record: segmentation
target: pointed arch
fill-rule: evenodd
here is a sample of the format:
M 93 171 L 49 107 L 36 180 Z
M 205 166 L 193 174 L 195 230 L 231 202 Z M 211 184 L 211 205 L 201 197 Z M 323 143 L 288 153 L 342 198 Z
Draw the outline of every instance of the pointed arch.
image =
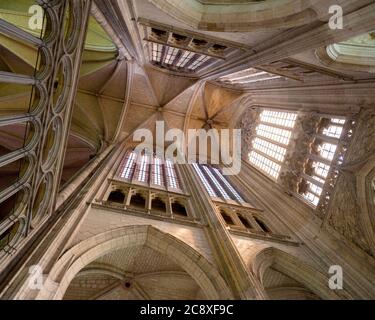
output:
M 248 260 L 247 265 L 263 285 L 263 281 L 266 270 L 272 267 L 273 268 L 298 282 L 311 291 L 320 298 L 327 300 L 336 300 L 342 298 L 335 291 L 330 289 L 328 283 L 329 274 L 327 268 L 327 273 L 326 275 L 300 259 L 288 253 L 276 248 L 265 245 L 261 245 L 254 249 Z
M 52 299 L 57 300 L 62 299 L 70 283 L 79 272 L 86 266 L 100 257 L 119 249 L 135 246 L 147 246 L 171 259 L 182 267 L 196 282 L 204 292 L 208 299 L 232 299 L 233 297 L 226 283 L 214 266 L 205 258 L 189 245 L 169 234 L 165 233 L 154 227 L 150 226 L 126 226 L 94 236 L 78 244 L 66 252 L 53 267 L 46 280 L 45 285 L 36 298 L 39 299 Z M 28 297 L 19 297 L 22 299 Z

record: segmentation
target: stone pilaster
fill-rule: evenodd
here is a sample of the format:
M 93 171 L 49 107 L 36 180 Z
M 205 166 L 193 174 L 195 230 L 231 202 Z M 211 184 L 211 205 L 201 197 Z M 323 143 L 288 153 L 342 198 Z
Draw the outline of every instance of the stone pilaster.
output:
M 190 165 L 184 165 L 179 167 L 188 188 L 196 208 L 201 214 L 201 218 L 207 225 L 205 230 L 218 264 L 219 269 L 231 288 L 235 298 L 240 299 L 265 299 L 266 295 L 259 282 L 249 271 L 246 267 L 230 236 L 223 220 L 219 216 L 211 199 L 201 184 L 193 169 Z

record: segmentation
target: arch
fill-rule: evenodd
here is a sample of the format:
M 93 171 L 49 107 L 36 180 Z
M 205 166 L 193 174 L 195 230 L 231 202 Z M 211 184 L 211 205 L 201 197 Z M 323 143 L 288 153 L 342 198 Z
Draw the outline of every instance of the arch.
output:
M 322 64 L 339 70 L 361 72 L 373 73 L 375 69 L 375 60 L 374 56 L 375 52 L 375 32 L 369 32 L 351 38 L 345 41 L 325 46 L 316 50 L 315 54 L 317 58 Z
M 247 265 L 263 285 L 264 274 L 268 268 L 273 267 L 278 271 L 295 280 L 313 292 L 314 294 L 323 299 L 330 300 L 334 300 L 342 298 L 335 291 L 330 289 L 328 285 L 328 276 L 329 278 L 328 269 L 326 275 L 294 256 L 279 249 L 265 245 L 261 245 L 256 247 L 256 248 L 249 257 Z
M 244 226 L 245 228 L 249 229 L 253 229 L 252 225 L 251 224 L 247 218 L 243 215 L 242 214 L 238 214 L 238 217 L 241 222 Z
M 178 201 L 175 201 L 171 203 L 172 209 L 172 213 L 181 216 L 188 217 L 188 212 L 187 214 L 186 206 Z
M 107 201 L 112 202 L 123 204 L 125 200 L 125 194 L 121 189 L 117 189 L 113 191 L 109 194 Z
M 146 207 L 146 198 L 140 193 L 136 193 L 131 196 L 130 205 L 132 207 L 143 209 L 147 208 Z
M 254 216 L 254 219 L 259 226 L 263 231 L 267 233 L 271 233 L 272 232 L 270 228 L 269 229 L 268 224 L 265 223 L 263 219 L 259 218 L 258 216 Z
M 280 0 L 256 1 L 242 2 L 228 6 L 224 3 L 214 3 L 206 1 L 204 2 L 199 0 L 191 1 L 165 0 L 150 0 L 151 3 L 167 14 L 173 13 L 174 18 L 198 30 L 203 30 L 221 32 L 232 32 L 260 30 L 267 28 L 290 28 L 304 25 L 315 20 L 321 14 L 312 6 L 312 1 L 292 0 L 278 1 Z
M 235 225 L 235 224 L 231 216 L 225 211 L 224 210 L 220 210 L 220 213 L 226 224 L 230 226 L 231 225 Z
M 97 235 L 78 244 L 66 252 L 54 266 L 48 276 L 44 286 L 35 299 L 53 299 L 57 300 L 62 299 L 70 283 L 79 272 L 86 266 L 100 257 L 119 249 L 134 246 L 140 246 L 144 245 L 168 257 L 183 267 L 183 268 L 197 283 L 201 287 L 208 299 L 232 299 L 233 297 L 227 285 L 217 270 L 199 253 L 187 244 L 180 240 L 151 226 L 126 226 Z M 19 297 L 23 299 L 26 297 Z
M 167 210 L 167 206 L 165 201 L 161 198 L 157 196 L 153 200 L 152 198 L 151 206 L 151 210 L 160 212 L 164 212 L 164 214 Z

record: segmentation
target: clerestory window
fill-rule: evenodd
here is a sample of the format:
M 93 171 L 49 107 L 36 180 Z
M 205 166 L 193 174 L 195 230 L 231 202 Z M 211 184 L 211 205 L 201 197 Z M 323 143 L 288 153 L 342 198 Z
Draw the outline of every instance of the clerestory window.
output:
M 138 154 L 134 151 L 128 151 L 126 154 L 121 166 L 119 174 L 120 178 L 127 180 L 133 183 L 145 183 L 157 188 L 157 187 L 179 190 L 181 190 L 179 181 L 175 166 L 172 160 L 168 159 L 164 160 L 156 155 Z
M 237 201 L 241 203 L 245 202 L 239 193 L 235 189 L 225 176 L 221 172 L 220 170 L 214 167 L 206 165 L 201 165 L 193 162 L 193 167 L 197 173 L 202 183 L 209 195 L 213 198 L 220 198 L 224 200 L 232 200 Z
M 256 128 L 256 134 L 252 141 L 251 149 L 249 155 L 249 162 L 256 167 L 274 179 L 278 179 L 287 150 L 297 118 L 297 114 L 295 113 L 265 110 L 260 113 L 260 121 Z

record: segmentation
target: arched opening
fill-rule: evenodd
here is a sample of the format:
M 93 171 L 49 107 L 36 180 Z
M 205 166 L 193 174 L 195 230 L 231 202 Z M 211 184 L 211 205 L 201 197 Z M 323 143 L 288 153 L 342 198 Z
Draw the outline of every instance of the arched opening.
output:
M 89 264 L 80 271 L 71 282 L 63 298 L 65 300 L 186 300 L 207 299 L 197 282 L 179 265 L 170 258 L 145 245 L 136 248 L 132 247 L 123 248 L 104 255 Z
M 271 233 L 271 231 L 263 221 L 256 217 L 254 217 L 255 220 L 259 226 L 263 231 L 267 233 Z
M 39 293 L 36 299 L 56 299 L 80 297 L 79 291 L 88 295 L 83 299 L 131 299 L 135 297 L 139 299 L 170 299 L 174 298 L 205 299 L 232 299 L 233 297 L 227 285 L 218 272 L 204 256 L 182 241 L 151 226 L 128 226 L 108 231 L 85 240 L 66 252 L 54 266 L 48 276 L 47 282 L 51 281 L 57 284 L 52 291 L 44 287 Z M 23 299 L 29 294 L 23 291 L 17 298 Z M 67 261 L 69 261 L 69 268 L 65 269 Z
M 164 201 L 158 197 L 152 200 L 152 210 L 162 212 L 166 212 L 166 205 Z
M 261 244 L 258 248 L 254 247 L 253 251 L 248 257 L 248 264 L 251 270 L 254 274 L 261 282 L 269 298 L 276 300 L 319 300 L 317 299 L 335 300 L 346 295 L 343 291 L 331 290 L 328 285 L 330 275 L 328 273 L 315 268 L 300 258 L 276 248 L 262 245 Z
M 234 223 L 232 219 L 225 211 L 221 210 L 220 212 L 224 220 L 227 225 L 234 225 Z
M 141 194 L 137 193 L 131 197 L 130 206 L 136 208 L 141 209 L 145 209 L 146 205 L 146 200 Z
M 187 217 L 188 215 L 187 211 L 184 205 L 183 205 L 178 202 L 173 202 L 172 205 L 172 210 L 173 214 L 182 216 Z
M 122 204 L 124 203 L 125 199 L 125 195 L 121 190 L 117 189 L 117 190 L 111 192 L 108 198 L 108 201 L 111 202 Z
M 272 300 L 319 300 L 321 298 L 304 285 L 287 275 L 283 272 L 279 271 L 277 267 L 270 267 L 265 271 L 264 276 L 262 280 L 263 285 L 268 296 Z
M 239 218 L 243 225 L 248 229 L 252 229 L 252 227 L 248 220 L 243 216 L 242 215 L 238 215 Z

